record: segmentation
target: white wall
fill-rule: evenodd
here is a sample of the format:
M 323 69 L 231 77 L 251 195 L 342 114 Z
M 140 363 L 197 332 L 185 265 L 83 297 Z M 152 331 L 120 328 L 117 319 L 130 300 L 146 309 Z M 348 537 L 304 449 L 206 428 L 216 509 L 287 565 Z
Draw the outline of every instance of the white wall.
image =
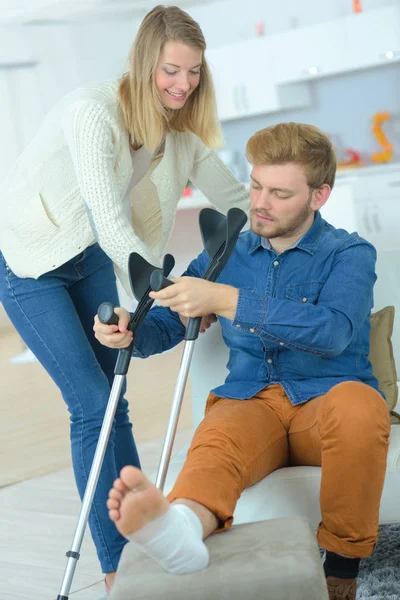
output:
M 128 53 L 141 21 L 125 18 L 96 23 L 35 25 L 15 27 L 0 26 L 0 183 L 4 178 L 14 161 L 32 137 L 48 109 L 67 92 L 84 83 L 115 78 L 126 70 Z M 321 0 L 288 0 L 278 3 L 274 0 L 222 0 L 191 8 L 189 12 L 200 24 L 203 29 L 209 48 L 255 36 L 255 23 L 264 20 L 266 34 L 322 21 L 349 13 L 352 5 L 350 0 L 333 0 L 321 2 Z M 363 9 L 367 10 L 390 4 L 397 4 L 400 0 L 362 0 Z M 333 84 L 329 89 L 332 106 L 337 105 L 338 95 Z M 397 75 L 389 74 L 387 80 L 388 91 L 394 87 Z M 26 63 L 24 67 L 10 68 L 12 62 Z M 329 129 L 340 131 L 340 119 Z M 242 127 L 240 122 L 234 122 L 229 130 Z M 309 121 L 313 119 L 313 110 L 306 115 Z M 35 66 L 26 65 L 27 61 L 37 61 Z M 290 113 L 286 113 L 282 118 L 290 119 Z M 387 93 L 385 83 L 381 94 Z M 358 108 L 350 105 L 349 112 Z M 400 104 L 394 106 L 400 110 Z
M 76 87 L 94 81 L 101 81 L 115 78 L 126 71 L 128 53 L 140 23 L 126 20 L 93 24 L 24 26 L 10 28 L 0 26 L 0 132 L 0 182 L 4 179 L 15 160 L 32 138 L 48 110 L 64 95 Z

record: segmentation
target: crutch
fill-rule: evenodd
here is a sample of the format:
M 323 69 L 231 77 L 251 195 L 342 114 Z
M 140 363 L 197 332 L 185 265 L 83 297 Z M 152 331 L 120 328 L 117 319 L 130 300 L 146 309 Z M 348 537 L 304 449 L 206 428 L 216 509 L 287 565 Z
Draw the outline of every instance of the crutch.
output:
M 92 503 L 110 434 L 124 379 L 128 370 L 133 350 L 133 341 L 128 347 L 119 351 L 114 372 L 114 378 L 100 434 L 92 464 L 71 548 L 66 554 L 68 558 L 59 594 L 56 600 L 68 600 L 68 598 L 77 563 L 80 556 L 80 550 Z M 158 269 L 147 262 L 138 253 L 131 253 L 129 259 L 129 275 L 131 287 L 135 297 L 139 301 L 137 307 L 130 320 L 128 328 L 134 333 L 141 324 L 154 301 L 148 295 L 151 290 L 150 283 L 150 276 L 154 270 L 160 271 L 165 277 L 169 275 L 175 264 L 174 258 L 168 254 L 164 257 L 162 270 Z M 98 310 L 99 321 L 110 324 L 118 324 L 118 318 L 111 303 L 107 302 L 101 305 Z
M 229 210 L 226 216 L 210 208 L 203 208 L 199 216 L 199 224 L 205 250 L 210 258 L 210 263 L 202 279 L 210 281 L 215 281 L 225 266 L 234 248 L 240 232 L 247 220 L 245 212 L 238 208 L 233 208 Z M 173 447 L 186 384 L 195 343 L 199 333 L 201 321 L 201 317 L 189 318 L 186 328 L 185 342 L 165 438 L 155 483 L 156 487 L 163 491 Z M 150 278 L 150 282 L 153 290 L 158 291 L 174 283 L 167 279 L 161 270 L 154 270 Z

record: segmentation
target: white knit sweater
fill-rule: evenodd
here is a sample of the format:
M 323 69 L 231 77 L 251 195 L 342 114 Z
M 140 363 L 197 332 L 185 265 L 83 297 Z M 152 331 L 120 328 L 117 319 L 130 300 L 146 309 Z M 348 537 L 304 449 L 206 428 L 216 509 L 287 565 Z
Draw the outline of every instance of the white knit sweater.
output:
M 140 190 L 145 211 L 146 198 L 157 193 L 161 210 L 162 233 L 157 243 L 150 244 L 142 227 L 138 226 L 138 233 L 129 221 L 123 208 L 123 198 L 132 175 L 132 162 L 127 131 L 121 122 L 118 107 L 118 81 L 78 89 L 65 97 L 50 111 L 34 139 L 20 157 L 9 176 L 0 187 L 0 205 L 2 217 L 0 225 L 0 248 L 12 271 L 20 277 L 37 277 L 62 265 L 96 241 L 111 259 L 125 288 L 131 294 L 127 269 L 129 253 L 136 251 L 152 264 L 159 265 L 174 224 L 176 208 L 187 181 L 191 180 L 205 195 L 217 209 L 225 212 L 234 205 L 248 211 L 248 193 L 213 152 L 209 149 L 192 133 L 173 133 L 166 136 L 164 156 L 153 171 L 141 181 Z

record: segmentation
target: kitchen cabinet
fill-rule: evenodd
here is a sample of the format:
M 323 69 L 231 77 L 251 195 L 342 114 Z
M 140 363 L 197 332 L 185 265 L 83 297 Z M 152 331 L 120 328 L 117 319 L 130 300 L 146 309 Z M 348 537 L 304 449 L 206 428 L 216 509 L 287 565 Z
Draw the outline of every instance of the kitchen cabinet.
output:
M 258 38 L 208 50 L 206 56 L 212 72 L 215 87 L 219 119 L 225 120 L 248 117 L 258 114 L 276 112 L 284 109 L 310 105 L 311 101 L 310 92 L 307 85 L 299 83 L 280 89 L 276 84 L 276 75 L 270 41 L 266 38 Z
M 279 111 L 280 107 L 274 76 L 268 55 L 269 51 L 268 44 L 263 39 L 256 39 L 221 47 L 215 50 L 210 50 L 207 55 L 212 71 L 216 89 L 216 95 L 219 118 L 223 120 L 250 116 L 258 113 Z
M 392 62 L 400 61 L 400 6 L 394 5 L 350 15 L 326 22 L 248 40 L 208 50 L 206 55 L 212 71 L 215 85 L 219 118 L 223 121 L 311 105 L 311 91 L 308 84 L 310 80 L 336 75 Z
M 311 26 L 274 34 L 271 38 L 278 83 L 284 83 L 314 79 L 321 77 L 335 75 L 400 60 L 400 6 L 394 5 L 350 15 Z
M 347 179 L 343 181 L 337 181 L 326 204 L 320 209 L 321 216 L 336 228 L 343 228 L 349 232 L 358 231 L 359 219 L 356 213 L 354 198 L 354 192 L 352 180 Z
M 380 251 L 393 250 L 400 251 L 400 169 L 388 173 L 381 169 L 381 172 L 375 175 L 371 174 L 358 178 L 354 183 L 354 195 L 356 206 L 356 211 L 359 215 L 360 227 L 360 233 L 375 245 Z
M 276 68 L 278 84 L 312 79 L 318 77 L 332 75 L 342 72 L 348 52 L 346 33 L 343 20 L 341 19 L 287 31 L 271 36 L 274 62 Z
M 400 6 L 389 6 L 376 10 L 366 11 L 356 15 L 352 15 L 345 18 L 345 30 L 348 46 L 348 54 L 345 66 L 350 69 L 358 69 L 386 64 L 400 59 Z
M 373 167 L 356 170 L 347 174 L 340 174 L 329 198 L 326 204 L 321 210 L 321 215 L 334 226 L 343 228 L 350 232 L 355 231 L 372 243 L 380 251 L 400 251 L 400 165 L 394 164 L 386 167 Z
M 212 75 L 215 89 L 218 112 L 218 115 L 221 120 L 228 120 L 236 117 L 240 114 L 237 103 L 238 87 L 239 85 L 236 78 L 235 49 L 231 46 L 223 46 L 206 51 L 206 56 Z M 229 61 L 229 51 L 232 47 L 232 57 Z
M 235 96 L 235 100 L 238 111 L 243 114 L 250 115 L 265 112 L 271 112 L 278 111 L 280 107 L 279 97 L 277 87 L 275 83 L 275 74 L 271 57 L 270 44 L 265 39 L 260 38 L 247 41 L 236 45 L 236 57 L 234 73 L 234 78 L 237 82 Z

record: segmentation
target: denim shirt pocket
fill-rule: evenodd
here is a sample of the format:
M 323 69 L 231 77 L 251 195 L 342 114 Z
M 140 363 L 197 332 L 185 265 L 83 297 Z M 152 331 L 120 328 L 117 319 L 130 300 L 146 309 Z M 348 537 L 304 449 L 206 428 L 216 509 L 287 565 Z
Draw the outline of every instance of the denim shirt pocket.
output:
M 290 285 L 286 287 L 286 298 L 296 302 L 302 304 L 308 303 L 317 304 L 321 292 L 325 283 L 326 282 L 306 282 L 295 285 Z

